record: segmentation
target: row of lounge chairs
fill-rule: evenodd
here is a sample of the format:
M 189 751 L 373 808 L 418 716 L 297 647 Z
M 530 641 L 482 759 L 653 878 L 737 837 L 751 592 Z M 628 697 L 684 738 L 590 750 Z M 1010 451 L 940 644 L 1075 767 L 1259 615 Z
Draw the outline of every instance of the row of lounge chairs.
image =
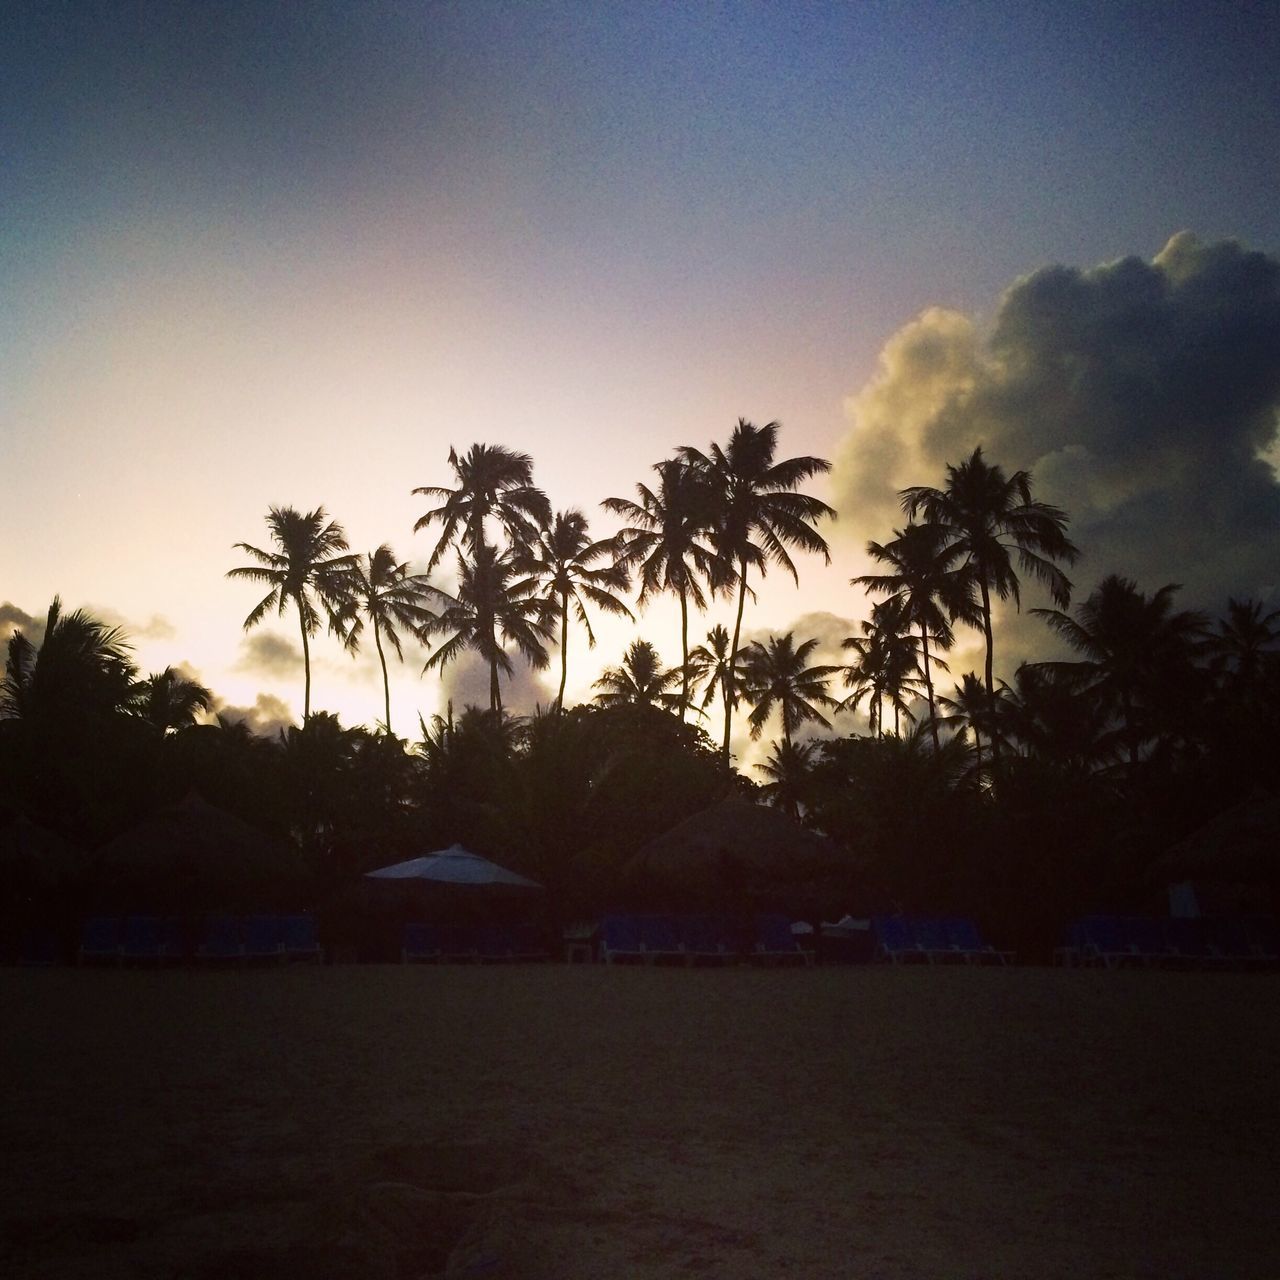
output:
M 813 952 L 802 950 L 791 930 L 790 921 L 783 915 L 758 915 L 749 921 L 713 915 L 609 915 L 603 919 L 600 935 L 600 958 L 606 963 L 709 965 L 736 963 L 746 960 L 757 963 L 813 963 Z
M 1280 928 L 1275 920 L 1262 918 L 1167 918 L 1136 916 L 1091 915 L 1075 921 L 1069 928 L 1066 944 L 1056 951 L 1056 960 L 1065 965 L 1104 967 L 1219 968 L 1260 969 L 1280 966 Z
M 534 925 L 496 926 L 435 925 L 415 923 L 404 925 L 402 941 L 402 963 L 502 963 L 544 961 L 551 959 L 542 932 Z
M 114 917 L 92 917 L 85 921 L 78 956 L 80 963 L 177 963 L 189 959 L 213 962 L 286 961 L 323 959 L 314 916 L 304 915 L 262 915 L 247 916 L 213 915 L 205 917 L 201 939 L 191 946 L 187 921 L 179 917 L 140 916 Z
M 951 917 L 876 916 L 872 918 L 872 927 L 875 933 L 877 958 L 888 963 L 958 963 L 1004 965 L 1012 962 L 1013 953 L 999 950 L 984 942 L 975 922 L 971 918 Z

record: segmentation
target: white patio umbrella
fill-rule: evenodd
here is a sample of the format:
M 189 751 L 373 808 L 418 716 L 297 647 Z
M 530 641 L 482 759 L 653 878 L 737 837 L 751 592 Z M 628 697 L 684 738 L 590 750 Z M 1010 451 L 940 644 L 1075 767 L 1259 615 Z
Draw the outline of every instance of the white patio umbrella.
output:
M 430 853 L 364 874 L 366 880 L 414 882 L 464 887 L 542 890 L 543 886 L 454 843 L 450 848 Z

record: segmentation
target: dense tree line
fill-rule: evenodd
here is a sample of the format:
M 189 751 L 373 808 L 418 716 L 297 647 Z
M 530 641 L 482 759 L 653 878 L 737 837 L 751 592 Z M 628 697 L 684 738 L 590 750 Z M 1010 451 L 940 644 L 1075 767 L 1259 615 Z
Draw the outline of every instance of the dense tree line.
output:
M 1280 611 L 1232 599 L 1219 619 L 1176 608 L 1176 584 L 1149 591 L 1112 573 L 1073 608 L 1068 514 L 1035 499 L 1030 473 L 1008 474 L 979 450 L 947 470 L 944 486 L 902 492 L 903 527 L 866 549 L 880 570 L 852 581 L 874 598 L 867 619 L 844 642 L 847 663 L 815 662 L 818 639 L 788 632 L 742 645 L 742 624 L 753 581 L 777 567 L 798 578 L 795 551 L 829 557 L 818 525 L 835 514 L 801 487 L 828 467 L 822 458 L 777 458 L 779 427 L 739 421 L 724 444 L 683 448 L 654 466 L 655 482 L 601 504 L 623 527 L 595 539 L 581 510 L 553 511 L 525 454 L 483 443 L 447 457 L 453 483 L 414 489 L 432 503 L 414 528 L 435 534 L 423 574 L 384 545 L 360 557 L 325 510 L 270 509 L 267 545 L 235 544 L 252 562 L 229 573 L 266 589 L 243 625 L 293 611 L 303 649 L 304 721 L 269 740 L 209 714 L 211 693 L 170 668 L 142 678 L 121 632 L 53 601 L 40 645 L 18 632 L 10 640 L 0 700 L 0 784 L 4 804 L 91 847 L 189 787 L 294 843 L 310 860 L 319 893 L 333 890 L 370 865 L 459 838 L 544 880 L 565 911 L 599 909 L 617 889 L 617 872 L 641 843 L 734 787 L 754 791 L 849 847 L 869 895 L 908 907 L 970 910 L 1010 929 L 1053 929 L 1057 917 L 1083 907 L 1133 904 L 1152 858 L 1186 829 L 1256 787 L 1275 788 L 1269 738 L 1280 699 Z M 393 736 L 386 651 L 402 660 L 407 637 L 427 646 L 426 673 L 474 650 L 489 669 L 489 704 L 420 722 L 415 741 Z M 679 600 L 681 662 L 668 668 L 644 638 L 601 674 L 591 705 L 565 706 L 571 638 L 580 629 L 594 647 L 593 613 L 632 617 L 631 591 L 639 608 L 659 593 Z M 383 721 L 372 731 L 311 710 L 311 645 L 323 628 L 354 653 L 372 636 L 383 679 Z M 1027 579 L 1044 586 L 1056 608 L 1032 610 L 1077 654 L 1073 660 L 1023 664 L 1007 680 L 997 677 L 994 601 L 1018 602 Z M 560 654 L 556 700 L 528 719 L 506 713 L 501 685 L 520 661 L 545 669 Z M 733 771 L 729 751 L 735 715 L 745 706 L 752 738 L 778 732 L 756 782 Z M 958 627 L 977 630 L 984 644 L 984 672 L 948 672 Z M 735 616 L 691 646 L 691 619 L 721 597 Z M 870 732 L 831 736 L 831 715 L 864 708 Z M 718 703 L 723 723 L 717 744 L 700 725 Z

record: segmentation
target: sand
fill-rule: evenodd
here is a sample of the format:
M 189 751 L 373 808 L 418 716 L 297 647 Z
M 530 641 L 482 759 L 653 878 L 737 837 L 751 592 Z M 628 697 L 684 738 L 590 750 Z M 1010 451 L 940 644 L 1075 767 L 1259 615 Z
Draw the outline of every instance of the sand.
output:
M 363 967 L 236 972 L 1 971 L 0 1275 L 40 1277 L 393 1278 L 439 1274 L 527 1277 L 1064 1277 L 1274 1277 L 1280 1270 L 1280 976 L 978 968 L 676 971 L 561 967 Z

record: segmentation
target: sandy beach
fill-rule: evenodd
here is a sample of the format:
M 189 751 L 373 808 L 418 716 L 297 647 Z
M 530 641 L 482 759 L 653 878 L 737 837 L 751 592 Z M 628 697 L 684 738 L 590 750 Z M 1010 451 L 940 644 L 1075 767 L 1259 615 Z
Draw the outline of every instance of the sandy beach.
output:
M 1280 1246 L 1275 1194 L 1280 1164 L 1280 977 L 1265 975 L 981 969 L 746 971 L 554 968 L 308 968 L 239 972 L 0 971 L 4 1032 L 0 1094 L 0 1272 L 13 1277 L 400 1277 L 448 1274 L 526 1277 L 1063 1277 L 1273 1277 Z

